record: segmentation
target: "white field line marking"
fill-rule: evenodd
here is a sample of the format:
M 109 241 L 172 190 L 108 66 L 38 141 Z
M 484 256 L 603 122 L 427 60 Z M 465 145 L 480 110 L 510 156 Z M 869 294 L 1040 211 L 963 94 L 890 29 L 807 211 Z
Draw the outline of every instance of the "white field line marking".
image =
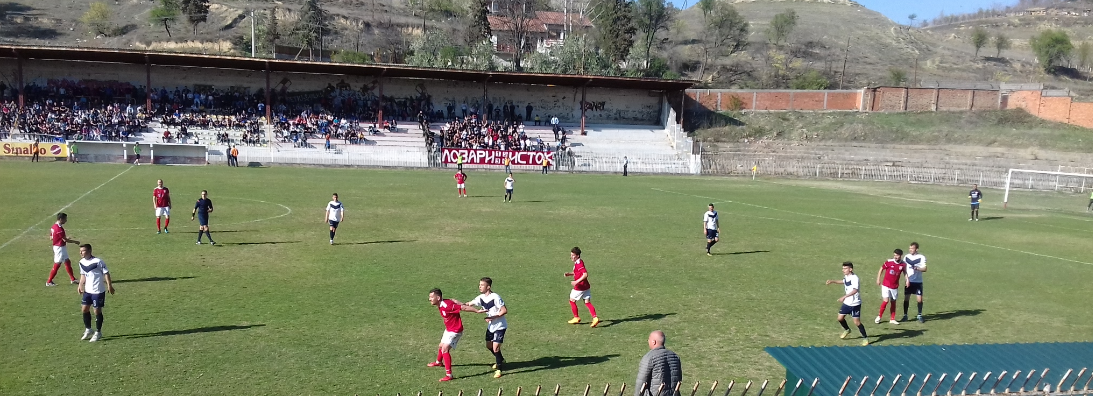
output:
M 0 246 L 0 250 L 24 236 L 43 222 L 56 219 L 55 214 L 63 211 L 90 194 L 126 173 L 135 166 L 130 166 L 123 171 L 96 187 L 86 192 L 71 202 L 61 208 L 45 219 L 31 226 L 15 237 L 1 245 Z
M 247 198 L 227 197 L 222 197 L 222 198 L 243 200 L 248 201 L 257 202 L 274 205 L 280 206 L 281 208 L 285 209 L 285 213 L 278 215 L 265 218 L 258 219 L 232 223 L 226 223 L 221 225 L 234 225 L 258 222 L 271 220 L 287 216 L 292 213 L 292 209 L 285 205 L 261 200 Z
M 784 212 L 798 215 L 814 217 L 830 220 L 839 221 L 857 225 L 864 227 L 917 235 L 955 242 L 1002 250 L 1075 263 L 1087 265 L 1093 265 L 1093 263 L 1025 251 L 958 239 L 918 232 L 898 229 L 889 227 L 872 225 L 848 220 L 818 215 L 797 212 L 730 200 L 726 200 L 723 202 L 733 203 L 775 211 Z M 710 197 L 676 192 L 655 188 L 653 190 L 674 194 L 694 197 L 706 199 L 718 199 Z
M 292 212 L 291 208 L 281 204 L 254 199 L 230 197 L 221 197 L 219 198 L 246 200 L 280 206 L 285 209 L 285 213 L 274 216 L 253 220 L 241 221 L 242 222 L 227 223 L 219 224 L 224 226 L 229 225 L 234 225 L 258 222 L 272 220 L 290 215 Z M 147 228 L 135 227 L 129 228 L 91 228 L 87 229 L 81 228 L 72 228 L 73 231 L 116 231 L 139 230 L 143 230 Z M 17 231 L 20 229 L 5 229 L 1 231 Z

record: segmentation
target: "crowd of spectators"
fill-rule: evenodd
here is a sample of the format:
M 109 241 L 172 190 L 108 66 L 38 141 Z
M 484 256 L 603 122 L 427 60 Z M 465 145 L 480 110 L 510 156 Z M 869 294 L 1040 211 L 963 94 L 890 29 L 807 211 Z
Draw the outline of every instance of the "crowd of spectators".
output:
M 552 144 L 544 141 L 540 138 L 528 137 L 523 122 L 506 120 L 482 122 L 473 114 L 465 118 L 448 122 L 441 126 L 439 135 L 435 135 L 430 131 L 426 140 L 430 147 L 462 148 L 531 151 L 560 151 L 565 149 L 566 139 L 565 134 L 555 135 L 558 139 Z
M 259 145 L 265 143 L 265 92 L 260 89 L 255 92 L 198 85 L 190 87 L 159 88 L 146 91 L 144 87 L 116 81 L 74 80 L 47 80 L 45 85 L 29 84 L 24 89 L 25 105 L 21 112 L 15 102 L 16 90 L 0 83 L 0 139 L 11 129 L 31 140 L 34 136 L 70 140 L 132 140 L 137 134 L 150 133 L 154 139 L 167 143 L 202 143 Z M 415 114 L 428 146 L 522 150 L 549 150 L 565 146 L 564 133 L 554 147 L 524 133 L 522 109 L 512 104 L 501 106 L 446 103 L 443 108 L 434 109 L 429 95 L 421 87 L 418 94 L 401 98 L 385 96 L 382 101 L 367 86 L 355 91 L 345 82 L 329 85 L 322 92 L 290 93 L 285 86 L 271 91 L 273 140 L 299 147 L 313 147 L 308 140 L 340 141 L 344 144 L 366 144 L 369 136 L 398 130 L 398 120 L 411 120 Z M 453 120 L 442 126 L 439 135 L 429 130 L 430 118 Z M 490 122 L 481 122 L 480 112 L 490 112 Z M 211 131 L 212 135 L 196 136 L 192 131 Z M 384 120 L 375 122 L 382 104 Z M 151 103 L 150 112 L 143 106 L 148 99 Z M 531 112 L 530 103 L 525 111 Z

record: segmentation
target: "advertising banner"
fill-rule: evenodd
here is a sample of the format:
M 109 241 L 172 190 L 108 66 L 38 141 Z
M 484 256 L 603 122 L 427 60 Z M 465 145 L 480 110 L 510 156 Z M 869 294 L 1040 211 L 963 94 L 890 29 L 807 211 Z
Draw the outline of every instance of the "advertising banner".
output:
M 9 156 L 16 156 L 29 157 L 33 155 L 32 147 L 34 143 L 16 142 L 4 142 L 0 151 L 0 155 Z M 67 158 L 69 154 L 68 146 L 63 143 L 38 143 L 38 153 L 40 157 L 50 157 Z
M 553 166 L 555 153 L 551 152 L 527 151 L 494 150 L 488 149 L 474 149 L 442 148 L 442 162 L 448 164 L 456 164 L 459 156 L 463 156 L 463 163 L 467 165 L 496 165 L 503 166 L 506 157 L 511 159 L 511 165 L 516 166 L 528 165 L 535 166 L 541 166 L 544 159 L 548 161 L 548 166 Z

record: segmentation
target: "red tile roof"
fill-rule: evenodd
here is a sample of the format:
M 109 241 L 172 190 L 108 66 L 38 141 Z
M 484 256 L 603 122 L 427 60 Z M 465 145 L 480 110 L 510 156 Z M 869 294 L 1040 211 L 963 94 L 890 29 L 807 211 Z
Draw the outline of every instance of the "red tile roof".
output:
M 548 11 L 536 11 L 536 18 L 528 21 L 528 31 L 535 32 L 544 33 L 548 31 L 547 25 L 560 26 L 564 25 L 565 19 L 565 13 Z M 511 25 L 507 17 L 496 15 L 488 15 L 488 19 L 492 30 L 497 31 L 511 31 Z M 586 17 L 582 17 L 572 12 L 569 17 L 573 26 L 586 27 L 593 27 L 591 21 Z

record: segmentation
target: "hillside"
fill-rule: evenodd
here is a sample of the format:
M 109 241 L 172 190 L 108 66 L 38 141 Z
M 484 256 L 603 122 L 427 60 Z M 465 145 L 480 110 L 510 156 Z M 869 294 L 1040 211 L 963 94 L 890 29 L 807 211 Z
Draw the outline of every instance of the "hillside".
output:
M 1093 39 L 1093 16 L 1005 16 L 919 29 L 899 24 L 850 0 L 730 0 L 751 25 L 749 50 L 731 59 L 718 59 L 723 66 L 742 61 L 749 73 L 745 78 L 757 79 L 773 62 L 765 31 L 773 15 L 791 8 L 801 17 L 784 50 L 798 54 L 796 71 L 818 70 L 829 78 L 837 89 L 845 55 L 846 63 L 845 88 L 891 84 L 891 69 L 904 72 L 909 83 L 993 81 L 998 82 L 1041 82 L 1052 88 L 1068 88 L 1082 96 L 1093 96 L 1093 85 L 1083 80 L 1088 76 L 1076 72 L 1067 77 L 1043 75 L 1027 45 L 1030 36 L 1047 27 L 1068 30 L 1074 40 Z M 170 37 L 162 25 L 149 23 L 149 14 L 154 4 L 148 0 L 119 0 L 107 3 L 116 14 L 113 21 L 121 34 L 115 37 L 93 37 L 78 20 L 87 8 L 86 3 L 60 0 L 20 0 L 0 3 L 0 42 L 35 45 L 145 49 L 216 54 L 250 55 L 243 38 L 250 34 L 249 10 L 267 14 L 275 8 L 283 31 L 294 22 L 303 0 L 258 1 L 220 0 L 212 2 L 208 22 L 199 24 L 196 36 L 190 26 L 181 21 L 172 25 Z M 410 40 L 421 32 L 422 18 L 412 1 L 376 0 L 324 0 L 322 4 L 331 15 L 335 31 L 326 38 L 326 49 L 344 49 L 385 53 L 405 52 Z M 661 52 L 685 78 L 699 79 L 697 38 L 702 36 L 702 14 L 695 6 L 679 12 Z M 426 19 L 427 25 L 439 27 L 457 35 L 466 23 L 458 16 L 468 0 L 438 0 Z M 993 48 L 984 48 L 977 58 L 968 39 L 972 27 L 982 25 L 992 32 L 1005 32 L 1015 44 L 996 58 Z M 738 80 L 712 78 L 708 86 L 721 87 L 740 85 Z M 398 57 L 380 56 L 381 62 L 398 61 Z M 562 0 L 554 0 L 556 9 L 562 9 Z M 286 37 L 281 44 L 293 45 Z

